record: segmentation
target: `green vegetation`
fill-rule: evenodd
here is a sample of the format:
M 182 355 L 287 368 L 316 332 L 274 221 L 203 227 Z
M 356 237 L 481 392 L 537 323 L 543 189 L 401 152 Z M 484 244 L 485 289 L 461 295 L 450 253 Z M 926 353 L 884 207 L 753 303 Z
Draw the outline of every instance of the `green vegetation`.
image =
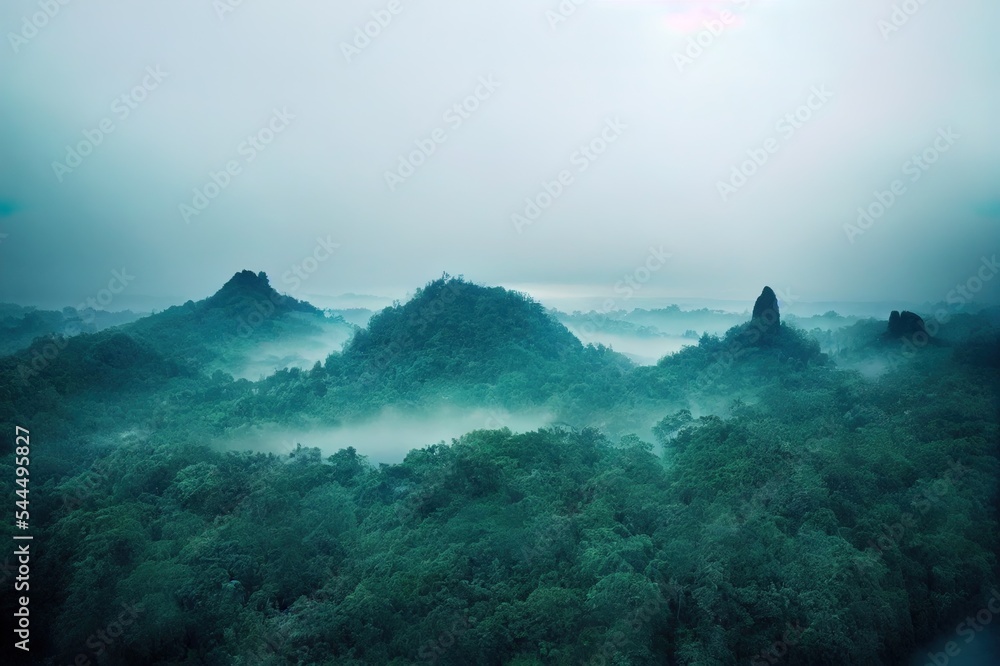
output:
M 445 277 L 420 289 L 412 301 L 382 311 L 344 349 L 308 370 L 290 369 L 253 383 L 216 370 L 224 345 L 210 333 L 230 330 L 261 283 L 250 273 L 205 302 L 174 308 L 126 327 L 67 339 L 58 355 L 28 378 L 17 371 L 46 340 L 0 361 L 0 429 L 27 426 L 33 435 L 31 510 L 37 549 L 32 571 L 33 652 L 69 664 L 81 653 L 92 663 L 127 664 L 766 664 L 883 664 L 902 663 L 925 638 L 953 628 L 997 581 L 998 333 L 988 318 L 960 321 L 946 345 L 925 347 L 872 378 L 839 367 L 814 339 L 786 324 L 767 337 L 746 322 L 648 367 L 636 367 L 610 349 L 582 345 L 540 305 L 521 295 Z M 400 464 L 375 466 L 353 447 L 329 455 L 304 446 L 270 454 L 220 451 L 205 442 L 255 426 L 330 425 L 377 414 L 386 404 L 427 411 L 443 402 L 459 407 L 547 408 L 564 424 L 526 433 L 485 429 L 410 452 Z M 99 636 L 125 606 L 136 611 L 120 636 L 107 643 Z M 318 315 L 291 300 L 272 320 Z M 867 353 L 887 358 L 900 353 L 875 341 Z M 12 455 L 5 455 L 0 476 L 13 479 Z

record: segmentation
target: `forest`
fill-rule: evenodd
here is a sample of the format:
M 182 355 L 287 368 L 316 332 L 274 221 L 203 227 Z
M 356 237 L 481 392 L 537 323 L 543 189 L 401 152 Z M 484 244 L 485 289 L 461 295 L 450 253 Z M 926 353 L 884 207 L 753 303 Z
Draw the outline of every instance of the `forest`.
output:
M 884 320 L 849 318 L 827 327 L 759 312 L 720 333 L 697 332 L 680 351 L 643 366 L 605 345 L 582 343 L 567 327 L 580 313 L 559 318 L 526 295 L 445 275 L 375 315 L 362 327 L 273 291 L 265 275 L 243 270 L 211 298 L 72 335 L 50 334 L 23 341 L 43 323 L 8 307 L 0 396 L 4 485 L 15 479 L 15 428 L 31 431 L 31 656 L 43 664 L 392 664 L 774 665 L 905 664 L 934 637 L 945 636 L 959 652 L 996 629 L 981 619 L 998 585 L 1000 428 L 1000 311 L 956 312 L 931 335 L 893 335 Z M 219 447 L 265 427 L 304 433 L 374 420 L 388 406 L 406 413 L 432 415 L 440 408 L 510 413 L 536 408 L 552 415 L 546 427 L 520 432 L 494 420 L 449 441 L 429 441 L 392 464 L 371 462 L 361 445 L 325 451 L 320 434 L 267 453 Z M 299 343 L 325 335 L 341 340 L 310 368 L 285 367 L 256 380 L 235 375 L 269 345 Z M 647 313 L 601 319 L 601 325 L 640 328 Z M 15 570 L 9 555 L 0 575 L 10 587 Z M 3 614 L 12 618 L 18 602 L 4 594 Z M 7 520 L 1 529 L 9 544 L 17 529 Z

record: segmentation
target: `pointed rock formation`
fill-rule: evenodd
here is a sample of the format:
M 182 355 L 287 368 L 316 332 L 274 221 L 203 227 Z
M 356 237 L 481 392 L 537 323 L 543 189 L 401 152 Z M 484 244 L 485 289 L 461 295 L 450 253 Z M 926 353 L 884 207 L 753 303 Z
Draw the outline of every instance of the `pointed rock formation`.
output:
M 778 302 L 777 298 L 773 290 L 769 286 L 765 286 L 756 301 L 752 313 L 751 324 L 758 328 L 763 332 L 776 332 L 780 327 L 780 316 Z

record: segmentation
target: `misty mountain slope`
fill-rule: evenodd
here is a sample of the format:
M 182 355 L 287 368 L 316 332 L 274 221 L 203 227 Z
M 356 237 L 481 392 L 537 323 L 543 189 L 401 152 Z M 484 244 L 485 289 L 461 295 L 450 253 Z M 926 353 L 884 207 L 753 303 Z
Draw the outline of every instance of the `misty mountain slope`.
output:
M 404 398 L 431 397 L 450 387 L 447 396 L 457 400 L 493 397 L 509 403 L 534 404 L 578 383 L 599 383 L 621 376 L 631 365 L 625 358 L 605 349 L 587 347 L 529 297 L 497 287 L 482 287 L 457 278 L 446 277 L 427 284 L 408 303 L 387 308 L 373 318 L 366 329 L 359 332 L 340 355 L 329 358 L 325 369 L 329 376 L 349 386 Z
M 902 335 L 892 335 L 889 330 L 888 319 L 865 319 L 839 329 L 831 330 L 811 330 L 809 336 L 818 341 L 822 349 L 839 368 L 857 370 L 870 377 L 878 376 L 889 369 L 900 367 L 926 355 L 972 355 L 989 365 L 990 347 L 994 345 L 997 327 L 1000 322 L 1000 311 L 994 308 L 970 313 L 954 313 L 940 307 L 925 313 L 924 320 L 925 330 Z M 970 345 L 985 348 L 983 352 L 969 352 Z M 937 312 L 938 319 L 929 312 Z
M 685 419 L 675 436 L 665 440 L 669 465 L 635 437 L 616 443 L 595 430 L 474 431 L 450 445 L 414 450 L 401 464 L 373 466 L 353 448 L 325 457 L 306 447 L 278 457 L 222 452 L 176 440 L 115 447 L 64 487 L 78 489 L 97 474 L 91 490 L 40 514 L 45 544 L 36 566 L 48 584 L 37 633 L 65 663 L 123 602 L 146 607 L 131 630 L 157 639 L 109 644 L 109 663 L 177 663 L 196 646 L 210 656 L 197 663 L 239 664 L 246 654 L 263 654 L 270 662 L 385 664 L 599 663 L 606 645 L 618 646 L 618 663 L 732 664 L 761 662 L 784 632 L 794 639 L 781 663 L 796 666 L 819 664 L 900 664 L 922 638 L 942 630 L 953 637 L 955 625 L 979 607 L 998 553 L 996 515 L 990 509 L 998 467 L 994 411 L 1000 391 L 995 373 L 930 354 L 876 382 L 818 365 L 805 365 L 808 389 L 770 384 L 760 404 L 736 408 L 727 418 Z M 795 342 L 755 348 L 736 373 L 781 358 Z
M 110 327 L 129 323 L 143 316 L 129 311 L 109 312 L 88 307 L 76 308 L 68 307 L 60 311 L 50 311 L 4 303 L 0 305 L 0 356 L 11 354 L 26 348 L 37 338 L 54 335 L 72 336 L 81 333 L 91 333 L 100 331 Z
M 256 378 L 286 367 L 309 367 L 348 340 L 356 328 L 339 317 L 329 317 L 310 304 L 278 293 L 271 287 L 266 274 L 244 270 L 236 274 L 213 296 L 197 302 L 191 301 L 144 318 L 122 329 L 152 344 L 179 361 L 209 372 L 220 369 L 236 376 Z
M 372 420 L 386 410 L 427 419 L 434 415 L 484 413 L 531 415 L 531 419 L 567 420 L 576 425 L 591 423 L 594 412 L 614 407 L 627 393 L 626 381 L 631 362 L 606 348 L 583 346 L 566 328 L 551 318 L 540 305 L 520 294 L 500 288 L 489 288 L 446 277 L 427 284 L 409 301 L 383 310 L 339 353 L 330 354 L 325 363 L 306 370 L 292 368 L 275 373 L 258 382 L 233 385 L 239 398 L 212 408 L 210 420 L 221 428 L 248 422 L 331 425 Z M 192 411 L 202 411 L 204 402 L 196 397 L 190 399 Z
M 657 365 L 636 368 L 631 372 L 630 383 L 634 392 L 633 400 L 659 406 L 672 405 L 689 409 L 697 413 L 726 413 L 733 400 L 754 402 L 765 387 L 772 385 L 791 385 L 805 381 L 818 370 L 829 367 L 829 360 L 820 350 L 818 343 L 800 330 L 786 323 L 776 326 L 772 334 L 762 336 L 756 322 L 752 320 L 730 328 L 723 336 L 703 334 L 696 345 L 685 347 L 675 354 L 661 358 Z
M 78 434 L 104 428 L 119 428 L 130 418 L 139 418 L 140 413 L 148 414 L 158 404 L 166 402 L 161 394 L 157 400 L 150 396 L 171 390 L 179 382 L 189 388 L 194 375 L 189 368 L 173 360 L 152 345 L 115 328 L 92 334 L 82 334 L 71 338 L 55 337 L 38 339 L 26 349 L 0 359 L 0 424 L 13 430 L 14 424 L 29 420 L 44 424 L 50 436 L 59 437 L 74 430 Z
M 423 354 L 453 355 L 452 370 L 458 370 L 460 361 L 474 361 L 482 355 L 501 359 L 508 369 L 515 369 L 526 358 L 553 360 L 582 352 L 583 346 L 565 327 L 560 325 L 537 303 L 525 296 L 499 287 L 482 287 L 457 278 L 441 278 L 419 289 L 408 303 L 387 308 L 373 317 L 367 329 L 359 334 L 345 350 L 344 357 L 373 361 L 371 369 L 376 370 L 382 354 L 388 351 L 397 364 L 407 365 Z

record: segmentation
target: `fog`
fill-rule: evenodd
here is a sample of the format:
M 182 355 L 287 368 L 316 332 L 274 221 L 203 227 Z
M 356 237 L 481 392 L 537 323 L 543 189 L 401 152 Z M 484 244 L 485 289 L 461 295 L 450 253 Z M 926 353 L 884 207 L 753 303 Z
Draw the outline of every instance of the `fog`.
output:
M 685 346 L 692 346 L 697 344 L 697 339 L 684 338 L 679 336 L 662 335 L 654 337 L 611 333 L 606 331 L 586 332 L 572 326 L 568 326 L 570 331 L 585 344 L 602 344 L 624 355 L 638 365 L 654 365 L 660 358 L 678 352 Z
M 136 275 L 112 308 L 156 309 L 211 293 L 243 267 L 281 277 L 275 288 L 326 307 L 371 307 L 372 297 L 397 299 L 446 271 L 487 285 L 535 285 L 535 292 L 571 296 L 580 290 L 627 308 L 641 299 L 719 299 L 748 303 L 765 283 L 812 303 L 836 300 L 935 302 L 976 275 L 981 259 L 997 252 L 1000 111 L 995 34 L 1000 5 L 990 0 L 919 3 L 917 14 L 886 32 L 892 5 L 859 0 L 824 3 L 771 0 L 645 2 L 593 0 L 553 19 L 558 4 L 519 0 L 500 3 L 410 2 L 366 43 L 360 37 L 384 2 L 337 3 L 303 0 L 297 3 L 109 0 L 101 3 L 58 3 L 56 15 L 33 26 L 38 3 L 10 2 L 0 5 L 5 45 L 0 51 L 0 302 L 74 304 L 101 291 L 114 269 Z M 714 37 L 704 26 L 725 8 L 739 17 Z M 977 290 L 976 300 L 997 302 L 995 280 Z
M 373 463 L 395 464 L 401 462 L 409 451 L 442 442 L 450 444 L 452 440 L 477 429 L 492 429 L 506 427 L 515 432 L 528 432 L 551 424 L 553 416 L 542 410 L 513 413 L 505 410 L 441 408 L 418 414 L 388 408 L 372 418 L 335 427 L 322 427 L 299 430 L 266 426 L 246 430 L 232 437 L 217 441 L 215 445 L 226 450 L 263 452 L 285 455 L 295 450 L 297 444 L 319 448 L 325 457 L 347 447 L 353 447 Z
M 247 358 L 237 365 L 225 366 L 222 369 L 238 379 L 258 380 L 268 376 L 279 370 L 287 368 L 311 369 L 317 361 L 323 363 L 330 354 L 340 352 L 343 347 L 353 336 L 355 332 L 344 326 L 324 326 L 324 330 L 314 335 L 295 335 L 291 341 L 281 340 L 262 342 L 254 346 Z

